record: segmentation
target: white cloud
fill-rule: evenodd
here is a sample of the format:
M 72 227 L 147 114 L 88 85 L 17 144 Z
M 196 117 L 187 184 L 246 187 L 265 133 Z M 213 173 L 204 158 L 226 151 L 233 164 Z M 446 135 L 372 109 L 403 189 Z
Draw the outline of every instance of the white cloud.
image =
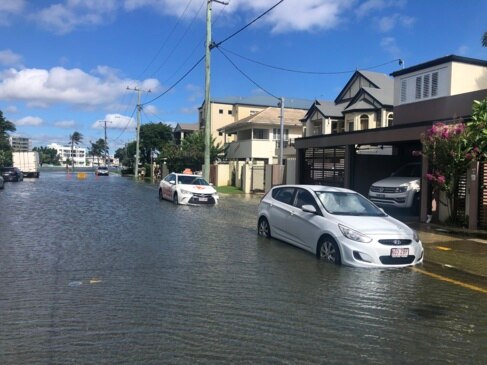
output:
M 144 113 L 148 114 L 149 115 L 156 115 L 158 113 L 158 109 L 155 105 L 151 104 L 150 104 L 143 106 Z
M 379 29 L 383 32 L 388 32 L 394 29 L 398 25 L 405 27 L 411 27 L 415 23 L 416 19 L 412 17 L 400 15 L 401 14 L 392 14 L 392 15 L 379 18 L 378 23 Z
M 64 34 L 68 33 L 79 27 L 107 24 L 111 22 L 119 5 L 116 0 L 68 0 L 63 3 L 54 4 L 39 11 L 39 12 L 32 17 L 43 26 L 57 33 Z
M 360 18 L 370 15 L 382 10 L 389 8 L 403 8 L 406 4 L 408 0 L 367 0 L 357 7 L 354 13 Z
M 0 26 L 7 26 L 11 24 L 12 20 L 12 15 L 16 15 L 21 14 L 24 9 L 26 5 L 26 0 L 4 0 L 0 2 Z
M 59 128 L 63 128 L 70 129 L 76 126 L 76 122 L 72 120 L 67 120 L 63 121 L 59 121 L 54 123 L 55 126 Z
M 26 69 L 20 70 L 10 69 L 0 73 L 0 99 L 20 101 L 25 101 L 31 106 L 40 106 L 45 107 L 59 103 L 73 104 L 81 107 L 108 106 L 116 101 L 126 90 L 127 85 L 136 84 L 145 89 L 150 88 L 154 91 L 160 87 L 157 79 L 147 79 L 141 82 L 118 78 L 112 73 L 102 76 L 96 76 L 85 72 L 79 69 L 67 69 L 60 67 L 56 67 L 49 70 L 43 69 Z
M 22 56 L 13 52 L 13 51 L 9 49 L 5 49 L 5 50 L 0 51 L 0 65 L 7 66 L 20 66 L 22 60 Z
M 386 37 L 382 39 L 380 43 L 381 47 L 393 57 L 395 58 L 399 58 L 401 54 L 401 51 L 394 37 Z
M 135 119 L 130 117 L 119 114 L 107 114 L 103 120 L 98 120 L 92 124 L 91 128 L 96 129 L 105 129 L 105 120 L 107 123 L 106 125 L 107 129 L 132 129 L 136 127 L 136 123 Z
M 14 114 L 18 112 L 18 110 L 17 106 L 13 105 L 12 105 L 5 107 L 5 111 L 9 113 Z
M 18 120 L 15 122 L 16 126 L 39 126 L 43 124 L 43 120 L 40 118 L 38 117 L 28 116 Z

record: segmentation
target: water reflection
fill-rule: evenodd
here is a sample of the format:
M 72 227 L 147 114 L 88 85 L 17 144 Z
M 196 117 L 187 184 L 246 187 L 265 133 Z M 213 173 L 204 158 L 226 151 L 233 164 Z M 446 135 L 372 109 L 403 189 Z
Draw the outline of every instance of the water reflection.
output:
M 62 172 L 49 172 L 24 183 L 8 184 L 0 194 L 0 311 L 2 318 L 0 333 L 0 364 L 126 363 L 130 364 L 191 363 L 303 363 L 485 363 L 486 305 L 483 295 L 438 281 L 408 269 L 390 270 L 369 270 L 338 267 L 316 260 L 312 254 L 275 240 L 266 240 L 256 235 L 256 213 L 259 197 L 223 196 L 216 207 L 188 207 L 157 200 L 157 186 L 112 175 L 98 179 L 89 173 L 83 181 Z

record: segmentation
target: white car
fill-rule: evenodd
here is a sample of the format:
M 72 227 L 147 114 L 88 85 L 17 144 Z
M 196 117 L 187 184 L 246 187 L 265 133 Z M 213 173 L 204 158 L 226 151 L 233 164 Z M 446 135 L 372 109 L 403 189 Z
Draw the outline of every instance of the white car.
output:
M 95 173 L 96 176 L 109 176 L 109 171 L 108 167 L 104 166 L 100 166 L 96 168 Z
M 319 258 L 337 264 L 358 267 L 403 267 L 422 263 L 424 253 L 422 244 L 416 232 L 403 223 L 390 216 L 363 196 L 351 190 L 341 188 L 313 185 L 281 185 L 273 188 L 263 197 L 258 208 L 258 235 L 276 238 L 311 252 Z
M 160 182 L 159 189 L 159 199 L 162 200 L 164 199 L 169 200 L 177 204 L 217 204 L 219 198 L 217 192 L 214 187 L 207 182 L 203 177 L 199 175 L 180 173 L 170 173 Z
M 389 177 L 373 183 L 368 191 L 369 199 L 376 204 L 383 207 L 410 208 L 415 208 L 419 207 L 420 191 L 421 163 L 408 163 L 397 170 Z

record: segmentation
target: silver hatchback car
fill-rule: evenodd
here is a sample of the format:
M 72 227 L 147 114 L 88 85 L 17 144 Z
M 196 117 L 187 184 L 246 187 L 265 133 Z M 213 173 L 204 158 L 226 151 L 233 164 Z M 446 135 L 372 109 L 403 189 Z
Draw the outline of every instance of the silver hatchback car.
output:
M 347 189 L 314 185 L 282 185 L 272 188 L 262 199 L 258 208 L 258 235 L 276 238 L 311 252 L 319 258 L 337 264 L 358 267 L 403 267 L 422 263 L 424 252 L 422 244 L 416 232 L 406 225 L 387 214 L 359 193 Z

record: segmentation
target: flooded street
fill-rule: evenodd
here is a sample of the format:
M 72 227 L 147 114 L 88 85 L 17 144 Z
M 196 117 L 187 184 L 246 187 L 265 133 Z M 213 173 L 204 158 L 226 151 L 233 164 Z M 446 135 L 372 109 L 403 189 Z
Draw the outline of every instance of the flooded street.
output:
M 60 171 L 42 173 L 40 179 L 27 179 L 20 183 L 7 183 L 0 196 L 0 364 L 223 364 L 236 363 L 259 364 L 445 364 L 487 364 L 487 302 L 486 295 L 434 279 L 409 269 L 373 270 L 338 267 L 316 260 L 313 255 L 281 242 L 258 237 L 256 233 L 256 212 L 260 197 L 222 195 L 218 207 L 177 206 L 167 201 L 158 201 L 156 185 L 138 182 L 112 174 L 108 177 L 96 177 L 90 171 L 84 180 Z

